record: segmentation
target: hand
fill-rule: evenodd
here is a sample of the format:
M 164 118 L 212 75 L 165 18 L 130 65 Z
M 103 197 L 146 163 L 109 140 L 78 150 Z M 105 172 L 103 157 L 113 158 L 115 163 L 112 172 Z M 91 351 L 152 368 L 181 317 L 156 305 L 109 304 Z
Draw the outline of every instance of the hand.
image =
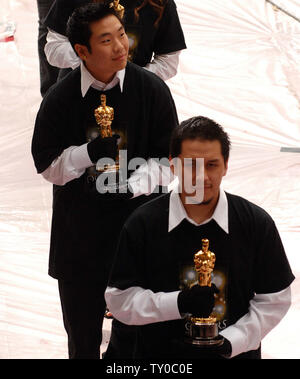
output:
M 178 296 L 178 308 L 181 313 L 189 313 L 196 317 L 209 317 L 213 309 L 214 305 L 214 294 L 220 292 L 215 285 L 216 284 L 212 284 L 211 287 L 207 286 L 194 285 L 194 286 L 188 289 L 181 291 Z
M 117 141 L 119 137 L 118 135 L 113 135 L 115 136 L 102 138 L 101 136 L 96 137 L 96 138 L 87 144 L 87 150 L 90 158 L 93 163 L 96 163 L 99 159 L 104 158 L 111 158 L 115 160 L 118 152 L 118 148 Z

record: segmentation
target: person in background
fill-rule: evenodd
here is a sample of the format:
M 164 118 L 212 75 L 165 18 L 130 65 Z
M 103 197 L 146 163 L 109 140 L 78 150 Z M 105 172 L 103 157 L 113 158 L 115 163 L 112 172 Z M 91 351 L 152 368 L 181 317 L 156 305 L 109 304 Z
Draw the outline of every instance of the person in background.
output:
M 176 75 L 179 61 L 180 51 L 186 48 L 185 40 L 178 15 L 175 2 L 172 0 L 122 0 L 118 3 L 125 8 L 124 20 L 126 31 L 129 41 L 129 59 L 130 61 L 155 73 L 162 79 L 166 81 Z M 88 0 L 56 0 L 47 17 L 45 22 L 49 30 L 47 37 L 47 43 L 45 47 L 45 52 L 49 63 L 54 66 L 61 68 L 60 77 L 63 77 L 66 73 L 75 68 L 80 64 L 80 60 L 72 48 L 66 35 L 66 27 L 67 21 L 70 15 L 76 7 L 92 2 Z M 94 0 L 94 2 L 107 3 L 114 3 L 110 1 L 98 0 Z
M 176 108 L 168 86 L 156 75 L 132 63 L 127 61 L 129 45 L 123 24 L 115 10 L 108 5 L 91 3 L 76 9 L 68 20 L 67 36 L 83 63 L 54 86 L 44 98 L 37 115 L 32 142 L 32 152 L 37 172 L 53 184 L 53 206 L 49 266 L 49 275 L 57 279 L 62 307 L 64 325 L 68 335 L 69 357 L 73 359 L 86 358 L 99 358 L 102 335 L 102 325 L 105 308 L 104 294 L 120 231 L 125 221 L 134 209 L 155 196 L 154 185 L 162 185 L 161 164 L 156 163 L 158 170 L 151 187 L 143 186 L 143 182 L 148 183 L 148 170 L 144 171 L 140 168 L 128 167 L 126 181 L 122 183 L 122 192 L 116 182 L 115 191 L 101 193 L 98 186 L 105 174 L 97 171 L 97 161 L 106 158 L 115 159 L 118 148 L 127 151 L 127 162 L 131 162 L 134 158 L 143 159 L 148 167 L 156 165 L 154 158 L 167 157 L 171 132 L 178 123 Z M 101 137 L 94 113 L 101 103 L 106 97 L 105 105 L 113 116 L 111 127 L 114 136 Z
M 175 358 L 239 358 L 256 359 L 261 358 L 261 341 L 282 319 L 291 305 L 291 284 L 294 278 L 275 224 L 269 214 L 261 208 L 243 198 L 226 192 L 220 187 L 222 179 L 227 172 L 230 147 L 229 137 L 222 127 L 212 120 L 199 116 L 183 121 L 173 132 L 170 147 L 171 168 L 178 177 L 179 185 L 171 192 L 143 205 L 130 216 L 122 230 L 113 269 L 105 295 L 106 301 L 115 318 L 126 324 L 138 326 L 136 348 L 134 358 L 158 359 Z M 199 348 L 183 342 L 185 332 L 188 328 L 188 314 L 207 318 L 212 312 L 218 321 L 219 333 L 225 339 L 222 345 L 211 349 Z M 212 286 L 198 284 L 194 263 L 194 256 L 201 248 L 203 238 L 209 240 L 209 248 L 215 255 L 215 266 L 212 277 Z
M 40 81 L 40 92 L 43 98 L 47 91 L 57 80 L 60 69 L 48 63 L 44 50 L 46 42 L 46 38 L 48 30 L 44 23 L 45 18 L 55 0 L 37 0 L 38 15 L 39 19 L 38 38 L 38 53 L 39 59 Z

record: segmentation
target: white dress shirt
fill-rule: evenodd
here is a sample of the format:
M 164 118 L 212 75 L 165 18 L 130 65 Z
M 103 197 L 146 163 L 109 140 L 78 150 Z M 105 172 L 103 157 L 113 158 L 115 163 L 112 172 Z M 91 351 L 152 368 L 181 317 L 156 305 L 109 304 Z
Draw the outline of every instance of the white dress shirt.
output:
M 291 304 L 291 291 L 290 287 L 276 293 L 262 294 L 256 294 L 250 302 L 248 313 L 242 317 L 234 324 L 221 331 L 220 334 L 229 340 L 232 346 L 232 352 L 231 357 L 258 348 L 262 340 L 281 320 L 288 310 Z M 133 325 L 140 325 L 178 319 L 182 318 L 177 305 L 178 291 L 167 293 L 162 292 L 156 293 L 140 287 L 132 287 L 125 290 L 121 290 L 113 287 L 107 287 L 105 294 L 106 302 L 110 311 L 115 315 L 117 319 L 126 324 Z M 176 190 L 172 191 L 170 196 L 169 217 L 169 232 L 177 226 L 184 218 L 195 225 L 202 225 L 214 219 L 218 224 L 226 233 L 230 232 L 228 226 L 228 204 L 225 192 L 221 188 L 218 202 L 212 217 L 200 224 L 196 224 L 193 220 L 189 218 L 182 203 L 179 195 Z
M 53 66 L 61 68 L 70 68 L 74 69 L 79 66 L 81 61 L 75 52 L 67 37 L 56 32 L 48 28 L 47 41 L 44 49 L 48 62 Z M 151 62 L 147 64 L 144 68 L 158 75 L 162 80 L 166 81 L 176 75 L 179 62 L 179 56 L 181 51 L 177 51 L 166 54 L 159 55 L 155 54 Z
M 86 168 L 93 166 L 88 154 L 87 147 L 87 143 L 80 146 L 71 146 L 63 151 L 61 155 L 54 160 L 51 164 L 42 174 L 45 179 L 50 182 L 57 185 L 63 185 L 72 180 L 80 177 L 85 172 Z M 129 181 L 134 197 L 144 194 L 147 195 L 151 194 L 157 185 L 164 186 L 168 186 L 173 179 L 173 176 L 169 167 L 160 164 L 154 159 L 150 159 L 142 165 L 130 176 Z M 106 84 L 95 79 L 86 68 L 82 62 L 80 68 L 81 72 L 81 91 L 83 98 L 90 87 L 104 91 L 108 90 L 119 84 L 122 93 L 126 68 L 118 71 L 110 83 Z

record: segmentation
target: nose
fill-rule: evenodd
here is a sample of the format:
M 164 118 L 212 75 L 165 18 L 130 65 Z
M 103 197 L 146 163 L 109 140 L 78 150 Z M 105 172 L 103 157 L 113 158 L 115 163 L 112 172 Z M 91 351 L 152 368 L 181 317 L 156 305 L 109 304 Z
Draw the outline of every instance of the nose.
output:
M 208 174 L 206 169 L 204 167 L 204 175 L 203 173 L 204 177 L 204 181 L 208 180 L 209 179 Z
M 122 41 L 118 39 L 116 39 L 114 45 L 114 52 L 116 53 L 121 52 L 124 48 Z

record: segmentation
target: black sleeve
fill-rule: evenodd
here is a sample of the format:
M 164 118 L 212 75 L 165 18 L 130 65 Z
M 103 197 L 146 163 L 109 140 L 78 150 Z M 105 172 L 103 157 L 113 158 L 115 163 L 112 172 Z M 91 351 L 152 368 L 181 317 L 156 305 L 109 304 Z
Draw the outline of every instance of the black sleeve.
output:
M 160 22 L 158 31 L 155 38 L 154 45 L 154 54 L 165 54 L 185 49 L 186 47 L 185 40 L 183 32 L 178 15 L 177 10 L 176 4 L 173 0 L 169 0 L 166 5 L 162 18 Z
M 150 147 L 149 149 L 151 158 L 169 158 L 169 146 L 172 132 L 178 124 L 178 118 L 175 104 L 169 88 L 161 79 L 155 76 L 156 81 L 158 85 L 150 96 L 152 104 L 151 116 L 152 120 L 151 119 Z
M 42 103 L 36 118 L 31 148 L 33 158 L 38 173 L 42 172 L 49 167 L 53 160 L 61 154 L 66 147 L 64 143 L 64 138 L 62 134 L 62 125 L 68 121 L 65 119 L 66 111 L 59 111 L 65 109 L 65 107 L 59 105 L 59 101 L 54 101 L 53 98 L 46 97 Z
M 143 272 L 143 231 L 141 225 L 134 220 L 134 213 L 125 224 L 121 232 L 114 263 L 112 269 L 108 286 L 117 288 L 123 290 L 135 286 L 145 286 L 144 281 L 145 275 Z
M 274 293 L 285 289 L 292 283 L 295 277 L 292 272 L 278 231 L 274 222 L 268 214 L 265 214 L 263 218 L 262 216 L 257 224 L 256 235 L 257 235 L 256 248 L 256 258 L 254 272 L 254 289 L 256 293 Z
M 88 3 L 88 0 L 55 0 L 45 20 L 45 25 L 50 29 L 62 35 L 66 35 L 66 27 L 68 19 L 76 8 L 83 5 Z

